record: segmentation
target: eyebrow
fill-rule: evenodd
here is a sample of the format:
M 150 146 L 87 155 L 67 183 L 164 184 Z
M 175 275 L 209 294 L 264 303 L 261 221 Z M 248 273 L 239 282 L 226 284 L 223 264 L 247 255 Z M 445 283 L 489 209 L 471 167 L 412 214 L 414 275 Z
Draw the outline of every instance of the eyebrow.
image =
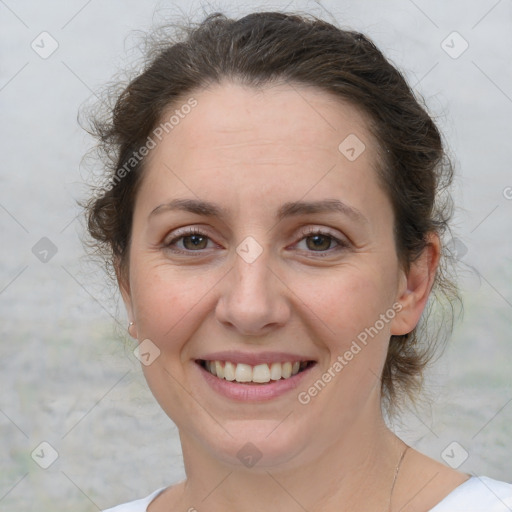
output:
M 285 218 L 308 214 L 337 212 L 344 215 L 356 221 L 363 223 L 368 223 L 367 219 L 359 210 L 336 199 L 327 199 L 316 201 L 302 201 L 288 202 L 281 206 L 277 212 L 276 217 L 279 222 Z M 166 203 L 161 204 L 152 210 L 148 218 L 169 211 L 185 211 L 199 215 L 224 219 L 229 216 L 229 211 L 223 207 L 212 202 L 196 199 L 174 199 Z

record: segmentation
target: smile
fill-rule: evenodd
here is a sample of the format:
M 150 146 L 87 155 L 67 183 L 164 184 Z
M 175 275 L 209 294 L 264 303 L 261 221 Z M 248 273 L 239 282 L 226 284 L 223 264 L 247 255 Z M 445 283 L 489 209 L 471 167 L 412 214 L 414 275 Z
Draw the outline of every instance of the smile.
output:
M 267 363 L 252 365 L 241 363 L 234 363 L 230 361 L 219 361 L 197 360 L 196 362 L 204 369 L 219 379 L 233 382 L 249 384 L 267 384 L 272 381 L 276 381 L 289 379 L 313 365 L 315 361 L 291 361 Z

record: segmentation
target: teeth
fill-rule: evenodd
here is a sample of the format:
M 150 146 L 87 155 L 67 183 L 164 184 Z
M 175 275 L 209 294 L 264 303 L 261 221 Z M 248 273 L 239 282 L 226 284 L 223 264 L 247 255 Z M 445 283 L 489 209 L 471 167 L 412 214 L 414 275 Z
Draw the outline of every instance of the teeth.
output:
M 235 372 L 235 380 L 238 382 L 251 382 L 252 380 L 252 368 L 250 365 L 242 364 L 237 364 Z
M 267 364 L 261 364 L 255 366 L 252 370 L 252 381 L 259 383 L 266 383 L 271 380 L 270 375 L 270 370 Z
M 282 378 L 288 379 L 287 378 L 291 377 L 292 373 L 292 363 L 290 362 L 286 362 L 282 364 Z
M 235 380 L 235 375 L 236 377 L 235 370 L 235 366 L 230 362 L 226 362 L 224 366 L 224 378 L 229 381 L 231 381 Z
M 271 380 L 277 380 L 281 379 L 282 375 L 282 367 L 281 363 L 272 363 L 270 369 L 270 376 Z
M 259 383 L 265 383 L 289 378 L 307 367 L 307 361 L 302 361 L 286 362 L 282 363 L 276 362 L 269 364 L 260 364 L 253 366 L 241 363 L 237 364 L 228 361 L 224 362 L 220 361 L 205 361 L 205 368 L 212 374 L 222 379 L 244 383 L 252 382 Z
M 214 361 L 216 372 L 214 375 L 218 376 L 220 378 L 224 378 L 224 373 L 225 375 L 224 369 L 220 361 Z

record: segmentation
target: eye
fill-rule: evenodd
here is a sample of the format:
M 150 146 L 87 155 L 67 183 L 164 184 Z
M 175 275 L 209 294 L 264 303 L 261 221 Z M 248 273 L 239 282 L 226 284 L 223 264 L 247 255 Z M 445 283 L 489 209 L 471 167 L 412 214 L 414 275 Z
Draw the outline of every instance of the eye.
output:
M 164 243 L 165 248 L 177 253 L 196 252 L 212 247 L 207 244 L 212 243 L 208 236 L 201 232 L 196 228 L 186 228 L 177 232 L 176 232 L 174 237 L 169 241 Z
M 327 231 L 319 229 L 311 229 L 302 233 L 303 237 L 296 245 L 300 250 L 308 252 L 314 252 L 323 253 L 341 250 L 348 247 L 348 243 L 336 237 Z M 299 246 L 303 243 L 303 247 Z
M 301 232 L 302 237 L 295 246 L 301 251 L 312 253 L 318 253 L 317 256 L 322 256 L 348 248 L 349 243 L 336 237 L 331 233 L 325 230 L 314 228 Z M 207 235 L 196 228 L 184 228 L 181 230 L 177 230 L 169 241 L 164 242 L 163 247 L 175 253 L 181 254 L 200 253 L 205 250 L 214 248 L 216 245 Z

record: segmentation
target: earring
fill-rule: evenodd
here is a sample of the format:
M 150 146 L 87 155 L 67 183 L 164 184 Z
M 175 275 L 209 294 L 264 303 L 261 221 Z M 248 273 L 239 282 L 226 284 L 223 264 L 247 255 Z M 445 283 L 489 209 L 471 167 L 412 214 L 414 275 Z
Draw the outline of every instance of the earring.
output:
M 134 324 L 134 323 L 132 320 L 129 324 L 127 330 L 129 334 L 130 329 Z

